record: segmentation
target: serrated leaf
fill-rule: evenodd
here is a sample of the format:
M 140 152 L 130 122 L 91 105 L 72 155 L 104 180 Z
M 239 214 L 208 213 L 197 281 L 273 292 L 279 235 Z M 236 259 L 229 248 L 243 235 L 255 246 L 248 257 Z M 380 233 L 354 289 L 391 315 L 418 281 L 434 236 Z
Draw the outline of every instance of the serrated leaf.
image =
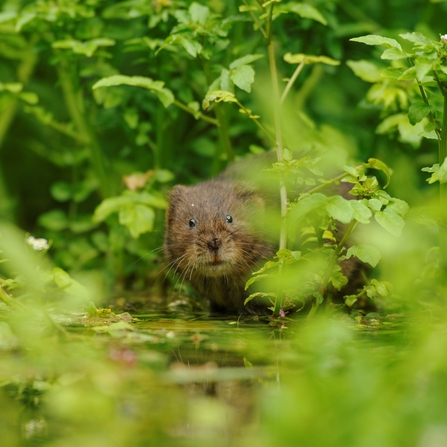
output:
M 403 228 L 405 224 L 403 219 L 396 212 L 391 209 L 387 208 L 383 211 L 378 211 L 374 216 L 377 222 L 385 229 L 395 236 L 400 236 Z
M 330 216 L 339 221 L 346 224 L 352 222 L 354 212 L 349 201 L 340 196 L 333 196 L 328 198 L 326 206 L 326 209 Z
M 351 38 L 350 41 L 358 42 L 363 43 L 367 45 L 380 46 L 384 46 L 387 48 L 395 48 L 402 51 L 401 45 L 394 39 L 389 38 L 377 35 L 368 35 L 355 38 Z
M 409 109 L 408 116 L 410 123 L 413 125 L 421 121 L 429 114 L 430 110 L 430 106 L 426 104 L 422 101 L 418 101 L 411 104 Z
M 347 252 L 346 257 L 348 260 L 352 256 L 354 256 L 361 260 L 361 261 L 370 265 L 375 268 L 381 258 L 381 254 L 379 250 L 372 246 L 365 244 L 358 244 L 358 245 L 350 247 Z
M 242 65 L 230 71 L 230 78 L 236 86 L 248 92 L 252 91 L 251 90 L 252 83 L 253 85 L 255 72 L 253 68 L 249 65 Z

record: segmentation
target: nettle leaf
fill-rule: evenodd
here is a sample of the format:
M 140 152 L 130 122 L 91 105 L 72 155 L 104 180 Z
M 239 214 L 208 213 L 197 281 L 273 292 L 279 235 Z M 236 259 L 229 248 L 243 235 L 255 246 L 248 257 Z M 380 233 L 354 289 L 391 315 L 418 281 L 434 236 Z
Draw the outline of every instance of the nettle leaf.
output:
M 286 62 L 290 64 L 299 64 L 303 62 L 303 61 L 307 64 L 322 63 L 327 65 L 336 66 L 340 65 L 340 61 L 330 58 L 326 56 L 319 56 L 307 55 L 302 53 L 294 54 L 288 52 L 283 57 Z
M 367 45 L 380 46 L 384 46 L 387 48 L 394 48 L 398 50 L 403 51 L 401 45 L 394 39 L 389 38 L 377 35 L 368 35 L 355 38 L 351 38 L 350 41 L 358 42 L 363 43 Z
M 349 60 L 345 63 L 350 67 L 354 74 L 366 82 L 374 83 L 382 81 L 382 74 L 380 68 L 375 64 L 366 60 L 361 60 L 357 61 Z
M 142 234 L 153 230 L 155 215 L 154 210 L 148 206 L 136 204 L 129 204 L 119 210 L 119 220 L 120 224 L 126 226 L 129 230 L 130 233 L 133 238 L 138 238 Z
M 348 259 L 353 256 L 357 257 L 357 258 L 375 268 L 381 258 L 381 254 L 379 250 L 372 246 L 365 244 L 358 244 L 358 245 L 350 247 L 347 252 L 346 257 Z
M 351 222 L 353 218 L 354 211 L 349 201 L 340 196 L 333 196 L 328 198 L 327 202 L 326 209 L 330 216 L 339 221 L 346 224 Z
M 254 69 L 249 65 L 242 65 L 230 71 L 230 78 L 236 86 L 243 90 L 247 91 L 249 94 L 251 91 L 251 87 L 254 81 L 254 77 L 255 73 Z
M 430 106 L 426 104 L 422 101 L 417 101 L 410 105 L 408 116 L 410 123 L 413 125 L 421 121 L 429 114 L 431 110 Z
M 174 96 L 171 90 L 164 88 L 164 82 L 160 81 L 155 81 L 148 77 L 119 75 L 115 75 L 103 78 L 94 84 L 92 88 L 94 90 L 98 88 L 124 85 L 141 87 L 150 90 L 156 94 L 159 99 L 166 108 L 174 102 Z
M 400 236 L 405 223 L 401 216 L 400 216 L 393 210 L 387 207 L 382 211 L 378 211 L 374 216 L 377 222 L 385 229 L 395 236 Z

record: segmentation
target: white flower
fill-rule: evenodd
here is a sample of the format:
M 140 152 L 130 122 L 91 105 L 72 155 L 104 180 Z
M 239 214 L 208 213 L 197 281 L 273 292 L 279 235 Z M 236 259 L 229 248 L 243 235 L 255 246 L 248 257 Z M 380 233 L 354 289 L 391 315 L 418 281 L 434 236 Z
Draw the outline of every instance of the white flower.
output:
M 34 250 L 39 251 L 45 250 L 49 249 L 50 246 L 47 240 L 43 238 L 37 238 L 37 239 L 32 236 L 29 236 L 26 240 L 26 241 Z
M 443 34 L 445 35 L 441 35 L 440 38 L 442 43 L 445 44 L 447 43 L 447 34 Z

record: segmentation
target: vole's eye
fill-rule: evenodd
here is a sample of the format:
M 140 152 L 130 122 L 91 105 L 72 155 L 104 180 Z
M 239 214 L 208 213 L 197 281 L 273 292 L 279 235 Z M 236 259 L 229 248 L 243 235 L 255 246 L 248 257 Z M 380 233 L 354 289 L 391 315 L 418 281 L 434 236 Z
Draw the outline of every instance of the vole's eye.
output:
M 226 222 L 228 223 L 232 223 L 233 221 L 233 220 L 232 216 L 228 215 L 226 217 Z
M 195 219 L 191 219 L 189 222 L 189 227 L 192 228 L 196 226 L 196 222 Z

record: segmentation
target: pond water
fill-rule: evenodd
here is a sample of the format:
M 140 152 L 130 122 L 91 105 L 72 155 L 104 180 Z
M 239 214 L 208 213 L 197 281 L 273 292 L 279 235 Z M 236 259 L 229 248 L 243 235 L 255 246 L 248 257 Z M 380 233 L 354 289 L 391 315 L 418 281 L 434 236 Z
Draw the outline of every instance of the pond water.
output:
M 417 445 L 435 447 L 429 439 L 447 440 L 447 400 L 446 361 L 447 333 L 442 320 L 431 317 L 410 317 L 400 314 L 386 316 L 352 317 L 342 314 L 310 320 L 285 320 L 279 325 L 272 326 L 269 321 L 243 318 L 211 318 L 206 314 L 141 312 L 131 317 L 127 314 L 102 321 L 84 316 L 51 316 L 58 329 L 42 333 L 43 320 L 24 325 L 13 319 L 8 323 L 20 339 L 3 328 L 2 383 L 0 403 L 5 410 L 0 423 L 0 433 L 9 445 L 159 446 L 334 445 Z

